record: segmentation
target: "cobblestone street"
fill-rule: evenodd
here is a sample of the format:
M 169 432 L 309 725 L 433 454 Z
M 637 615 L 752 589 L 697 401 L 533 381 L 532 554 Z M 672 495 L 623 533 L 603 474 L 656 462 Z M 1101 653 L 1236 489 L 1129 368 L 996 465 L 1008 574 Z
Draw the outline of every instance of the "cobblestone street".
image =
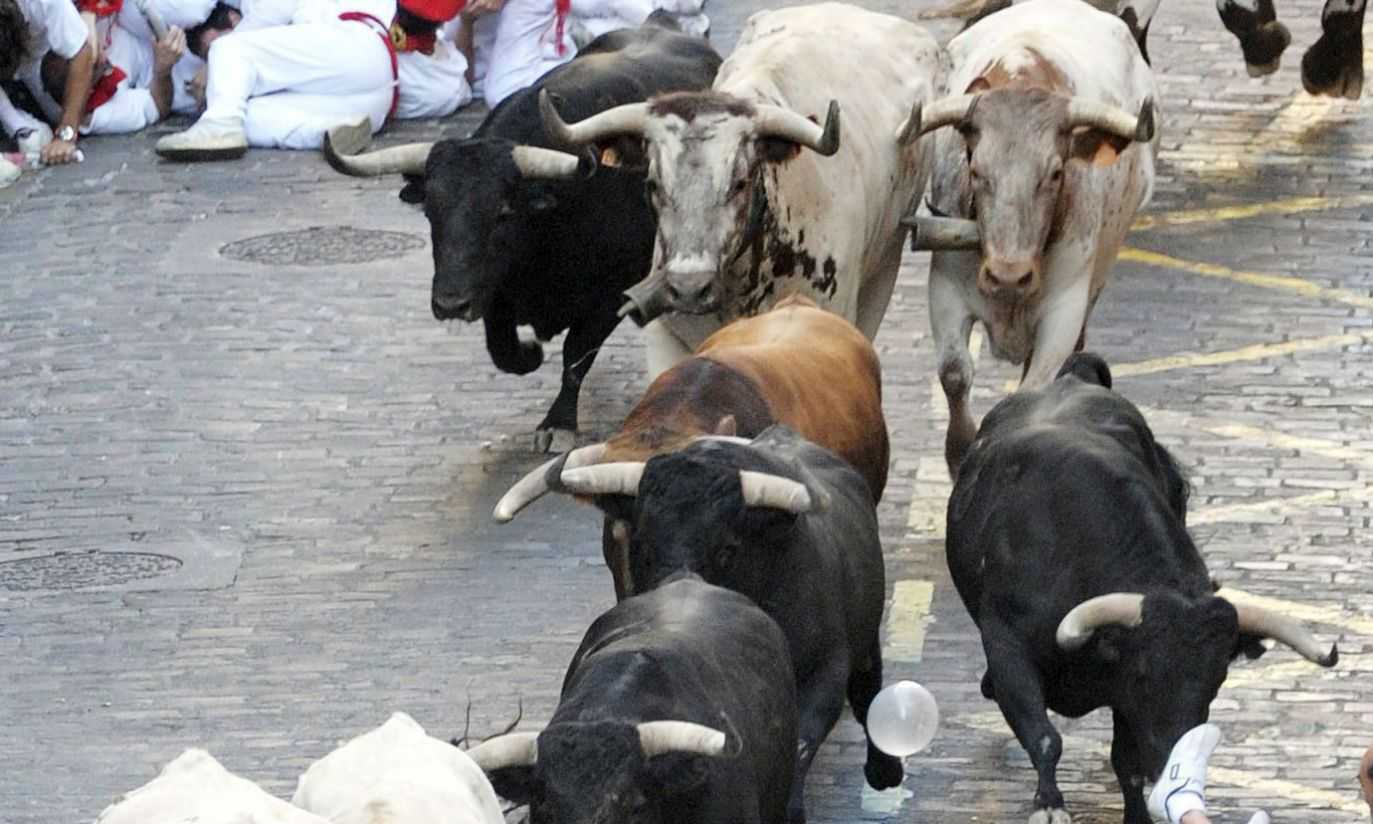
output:
M 447 332 L 430 314 L 431 253 L 424 215 L 396 199 L 400 180 L 343 178 L 312 153 L 254 151 L 236 164 L 168 165 L 152 154 L 156 137 L 185 124 L 177 120 L 139 136 L 85 142 L 86 163 L 27 175 L 0 198 L 0 452 L 0 824 L 89 822 L 118 794 L 143 784 L 187 746 L 204 746 L 232 770 L 287 798 L 303 768 L 337 744 L 404 710 L 440 738 L 462 733 L 469 702 L 474 736 L 503 729 L 523 706 L 522 728 L 536 728 L 552 714 L 564 669 L 588 624 L 614 601 L 601 557 L 599 512 L 566 500 L 542 500 L 508 526 L 490 522 L 494 501 L 542 457 L 531 452 L 532 432 L 559 386 L 560 343 L 546 347 L 546 365 L 529 377 L 501 374 L 489 363 L 479 324 Z M 1162 148 L 1157 187 L 1090 322 L 1087 345 L 1111 363 L 1118 390 L 1140 406 L 1195 485 L 1189 524 L 1215 576 L 1236 594 L 1313 622 L 1322 643 L 1339 642 L 1339 666 L 1322 671 L 1284 647 L 1235 666 L 1211 713 L 1226 735 L 1213 760 L 1209 793 L 1220 824 L 1264 807 L 1278 823 L 1368 820 L 1355 777 L 1359 756 L 1373 741 L 1373 211 L 1373 121 L 1369 104 L 1313 98 L 1300 91 L 1299 58 L 1321 31 L 1316 0 L 1278 0 L 1294 40 L 1277 75 L 1252 80 L 1211 4 L 1163 0 L 1148 43 L 1161 84 Z M 982 647 L 944 567 L 944 401 L 935 374 L 925 290 L 929 256 L 909 253 L 879 338 L 894 466 L 881 509 L 887 567 L 886 680 L 918 679 L 939 699 L 942 725 L 931 749 L 907 759 L 905 789 L 878 793 L 863 787 L 861 728 L 846 719 L 820 751 L 808 788 L 812 822 L 1023 822 L 1030 813 L 1036 774 L 993 703 L 981 699 Z M 1101 711 L 1076 721 L 1054 718 L 1066 741 L 1058 778 L 1077 824 L 1119 822 L 1121 798 L 1107 755 L 1111 719 Z M 601 352 L 582 392 L 580 443 L 612 433 L 647 384 L 639 329 L 624 323 Z M 778 0 L 712 0 L 713 40 L 726 55 L 748 14 Z M 475 110 L 447 120 L 388 127 L 382 145 L 468 133 L 482 116 Z M 983 354 L 973 396 L 979 416 L 1003 396 L 1020 371 Z M 866 6 L 912 17 L 930 1 L 860 0 Z M 929 21 L 942 40 L 955 31 L 950 21 Z

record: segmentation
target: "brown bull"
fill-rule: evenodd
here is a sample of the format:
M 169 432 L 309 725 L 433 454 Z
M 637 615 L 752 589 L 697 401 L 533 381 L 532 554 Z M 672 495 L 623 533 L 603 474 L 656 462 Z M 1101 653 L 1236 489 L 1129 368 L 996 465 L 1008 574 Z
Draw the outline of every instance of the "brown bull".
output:
M 867 481 L 875 501 L 880 500 L 888 474 L 889 441 L 881 404 L 881 380 L 878 356 L 867 338 L 847 320 L 821 309 L 807 297 L 795 295 L 781 301 L 769 312 L 734 322 L 709 337 L 691 357 L 658 376 L 627 417 L 619 432 L 605 442 L 575 449 L 534 469 L 509 490 L 494 509 L 495 520 L 505 523 L 548 491 L 569 492 L 560 480 L 564 470 L 595 464 L 647 460 L 652 456 L 672 452 L 703 436 L 755 437 L 772 424 L 781 423 L 849 461 Z M 628 524 L 607 520 L 602 542 L 606 561 L 613 575 L 617 598 L 622 599 L 637 592 L 627 567 Z

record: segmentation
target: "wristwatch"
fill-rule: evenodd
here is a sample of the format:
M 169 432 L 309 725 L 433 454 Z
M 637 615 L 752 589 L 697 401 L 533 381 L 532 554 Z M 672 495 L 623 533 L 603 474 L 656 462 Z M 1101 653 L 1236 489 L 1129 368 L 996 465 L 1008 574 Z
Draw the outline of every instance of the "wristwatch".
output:
M 69 143 L 75 143 L 77 136 L 77 132 L 71 125 L 62 125 L 57 131 L 55 136 L 59 140 Z

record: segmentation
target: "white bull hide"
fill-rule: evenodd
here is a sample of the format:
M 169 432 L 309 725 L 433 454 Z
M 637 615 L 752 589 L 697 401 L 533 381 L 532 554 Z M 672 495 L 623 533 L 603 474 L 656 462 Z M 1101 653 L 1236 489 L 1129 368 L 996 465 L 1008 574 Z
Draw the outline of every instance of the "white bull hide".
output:
M 876 334 L 894 287 L 906 232 L 900 221 L 923 192 L 933 165 L 933 140 L 923 139 L 900 146 L 894 136 L 915 103 L 943 95 L 947 62 L 934 39 L 922 28 L 905 20 L 835 2 L 758 12 L 749 18 L 736 48 L 720 69 L 713 91 L 747 103 L 789 110 L 824 124 L 831 101 L 838 101 L 841 127 L 838 151 L 828 158 L 805 149 L 787 160 L 764 162 L 761 180 L 767 209 L 762 234 L 749 249 L 699 221 L 705 211 L 722 209 L 731 176 L 744 159 L 733 154 L 752 129 L 746 117 L 713 116 L 688 123 L 675 114 L 651 116 L 643 132 L 649 139 L 650 175 L 667 188 L 675 176 L 714 175 L 719 189 L 716 203 L 690 204 L 671 213 L 661 210 L 654 271 L 684 264 L 683 256 L 697 256 L 700 266 L 719 269 L 716 279 L 722 296 L 719 311 L 705 316 L 670 315 L 648 327 L 651 372 L 655 375 L 688 355 L 714 330 L 735 318 L 758 314 L 788 294 L 800 293 L 856 324 L 870 339 Z
M 932 257 L 929 301 L 940 376 L 951 413 L 946 453 L 952 475 L 976 431 L 968 403 L 974 369 L 967 345 L 974 320 L 985 325 L 994 355 L 1024 366 L 1021 389 L 1045 386 L 1084 337 L 1087 318 L 1105 283 L 1136 212 L 1151 198 L 1158 134 L 1155 128 L 1146 140 L 1118 140 L 1078 141 L 1089 129 L 1059 132 L 1064 123 L 1047 122 L 1045 140 L 1026 132 L 1034 123 L 1011 123 L 999 137 L 956 128 L 940 128 L 930 201 L 934 211 L 952 217 L 993 219 L 975 201 L 996 189 L 1024 191 L 1024 203 L 1034 202 L 1035 176 L 1058 168 L 1059 195 L 1033 211 L 1047 230 L 1020 285 L 1008 277 L 1021 270 L 990 272 L 1004 261 L 988 259 L 988 233 L 1003 235 L 1006 221 L 982 226 L 982 251 L 936 251 Z M 952 95 L 991 90 L 1008 94 L 1060 96 L 1060 110 L 1070 101 L 1110 107 L 1131 121 L 1157 97 L 1154 78 L 1124 22 L 1079 0 L 1025 0 L 980 21 L 947 44 L 954 65 L 948 84 Z M 969 176 L 969 153 L 973 141 L 1008 143 L 1016 150 L 1002 155 L 1002 168 L 982 169 L 978 183 Z M 1023 288 L 1023 299 L 1007 301 L 1004 293 Z M 1054 158 L 1052 127 L 1059 136 L 1059 158 Z M 1017 253 L 1015 265 L 1031 259 Z M 1079 146 L 1101 147 L 1083 154 Z
M 252 782 L 232 774 L 203 749 L 188 749 L 165 767 L 157 777 L 147 784 L 130 792 L 99 814 L 96 824 L 282 824 L 329 824 L 326 820 L 272 796 Z
M 397 711 L 384 725 L 350 740 L 310 766 L 300 778 L 292 802 L 337 824 L 503 824 L 503 816 L 495 793 L 483 772 L 464 752 L 449 743 L 428 736 L 422 727 L 408 715 Z

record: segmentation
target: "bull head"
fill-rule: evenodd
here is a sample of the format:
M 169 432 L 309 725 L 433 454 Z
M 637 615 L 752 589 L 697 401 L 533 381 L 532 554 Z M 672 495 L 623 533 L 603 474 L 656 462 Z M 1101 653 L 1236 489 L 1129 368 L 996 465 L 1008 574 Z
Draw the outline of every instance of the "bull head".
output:
M 1137 116 L 1102 102 L 1052 93 L 1043 89 L 991 88 L 980 78 L 969 87 L 971 93 L 945 98 L 924 106 L 917 104 L 898 130 L 897 140 L 908 139 L 951 125 L 959 130 L 967 150 L 967 175 L 983 260 L 978 279 L 979 290 L 991 300 L 1016 301 L 1033 297 L 1040 290 L 1043 253 L 1058 220 L 1067 162 L 1079 161 L 1099 166 L 1113 164 L 1131 142 L 1151 142 L 1156 128 L 1153 101 L 1145 99 Z
M 659 219 L 655 268 L 648 278 L 626 293 L 628 301 L 621 311 L 643 325 L 667 309 L 699 315 L 716 311 L 730 289 L 721 279 L 761 221 L 761 163 L 788 161 L 804 147 L 826 157 L 839 150 L 839 106 L 831 100 L 823 126 L 789 109 L 747 101 L 714 92 L 672 94 L 611 109 L 574 124 L 564 122 L 547 92 L 540 94 L 540 109 L 548 136 L 561 143 L 584 145 L 626 135 L 645 140 L 649 161 L 646 191 Z

